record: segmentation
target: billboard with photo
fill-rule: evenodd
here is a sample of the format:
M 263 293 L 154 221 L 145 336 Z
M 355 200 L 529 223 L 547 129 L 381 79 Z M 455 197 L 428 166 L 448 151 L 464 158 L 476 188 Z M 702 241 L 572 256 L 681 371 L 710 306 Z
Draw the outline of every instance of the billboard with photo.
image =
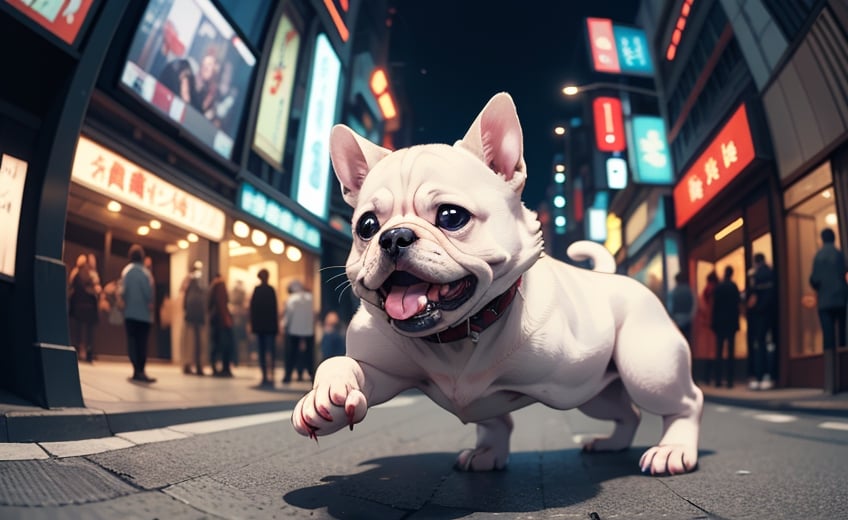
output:
M 125 87 L 204 144 L 225 158 L 231 159 L 256 60 L 253 53 L 210 0 L 151 0 L 143 14 L 129 50 L 121 81 Z

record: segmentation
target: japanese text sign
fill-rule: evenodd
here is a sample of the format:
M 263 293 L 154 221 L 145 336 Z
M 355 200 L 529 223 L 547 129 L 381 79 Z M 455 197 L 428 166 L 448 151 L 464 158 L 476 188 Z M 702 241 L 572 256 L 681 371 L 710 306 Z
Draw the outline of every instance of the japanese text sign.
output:
M 0 162 L 0 274 L 15 277 L 15 269 L 19 223 L 27 170 L 27 162 L 13 157 L 4 153 Z
M 213 241 L 219 241 L 224 237 L 225 221 L 225 213 L 220 209 L 176 187 L 117 154 L 81 136 L 78 143 L 71 176 L 72 180 L 83 186 L 121 202 L 142 210 L 182 228 L 196 233 Z
M 744 103 L 736 111 L 709 146 L 688 171 L 683 175 L 673 191 L 677 228 L 682 227 L 753 161 L 756 155 Z
M 673 185 L 673 172 L 670 154 L 665 130 L 662 118 L 654 116 L 633 116 L 632 121 L 632 137 L 633 141 L 631 146 L 634 182 L 639 183 L 665 185 Z
M 596 142 L 597 149 L 604 152 L 620 152 L 625 150 L 626 146 L 622 107 L 620 99 L 612 97 L 598 97 L 593 100 L 593 111 Z
M 295 215 L 286 207 L 266 195 L 249 183 L 244 182 L 241 186 L 238 199 L 238 205 L 240 209 L 294 238 L 316 250 L 320 250 L 321 240 L 320 231 L 303 219 Z
M 644 31 L 638 28 L 618 25 L 613 23 L 610 19 L 588 18 L 587 23 L 589 42 L 594 69 L 599 72 L 622 74 L 644 75 L 649 76 L 653 75 L 653 65 L 650 54 L 646 35 Z
M 27 0 L 7 0 L 8 3 L 16 8 L 43 27 L 70 45 L 73 45 L 94 0 L 81 0 L 66 2 L 62 0 L 41 0 L 37 1 Z

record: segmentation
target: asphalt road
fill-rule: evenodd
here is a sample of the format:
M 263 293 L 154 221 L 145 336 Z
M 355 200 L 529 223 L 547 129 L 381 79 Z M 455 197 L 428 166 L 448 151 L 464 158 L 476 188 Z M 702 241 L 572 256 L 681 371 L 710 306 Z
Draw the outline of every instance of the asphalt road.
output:
M 585 455 L 580 452 L 579 436 L 610 431 L 611 424 L 592 420 L 575 411 L 559 412 L 536 405 L 516 412 L 510 465 L 504 472 L 465 474 L 451 469 L 457 452 L 474 443 L 474 427 L 462 423 L 420 395 L 405 395 L 372 410 L 353 432 L 345 430 L 315 442 L 296 435 L 287 420 L 156 442 L 84 456 L 0 462 L 0 519 L 108 518 L 131 519 L 270 518 L 374 518 L 385 519 L 476 518 L 675 519 L 706 518 L 745 519 L 848 519 L 848 494 L 845 464 L 848 460 L 848 420 L 820 415 L 789 415 L 708 404 L 704 413 L 699 470 L 687 475 L 659 478 L 640 475 L 637 464 L 642 451 L 659 438 L 660 418 L 646 415 L 631 450 L 622 453 Z

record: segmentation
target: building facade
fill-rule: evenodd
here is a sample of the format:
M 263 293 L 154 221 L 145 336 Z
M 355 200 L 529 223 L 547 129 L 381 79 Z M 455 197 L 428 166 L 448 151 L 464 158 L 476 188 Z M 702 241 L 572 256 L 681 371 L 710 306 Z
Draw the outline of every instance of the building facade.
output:
M 43 407 L 82 406 L 76 353 L 69 332 L 67 297 L 68 274 L 80 254 L 93 256 L 103 285 L 120 277 L 130 244 L 142 244 L 152 262 L 156 302 L 148 355 L 180 364 L 184 339 L 181 288 L 191 266 L 200 261 L 206 284 L 218 273 L 227 281 L 241 357 L 247 355 L 246 305 L 260 269 L 267 269 L 283 303 L 289 281 L 300 280 L 315 296 L 317 315 L 336 309 L 343 319 L 351 317 L 357 303 L 348 295 L 339 295 L 327 280 L 344 271 L 320 268 L 343 265 L 350 244 L 349 210 L 339 205 L 339 190 L 329 164 L 328 137 L 331 125 L 343 121 L 382 143 L 399 127 L 400 107 L 392 104 L 393 87 L 385 72 L 387 37 L 385 2 L 185 0 L 152 0 L 145 2 L 83 0 L 74 16 L 50 12 L 39 4 L 15 1 L 0 4 L 0 40 L 9 48 L 28 48 L 34 54 L 5 52 L 0 61 L 20 74 L 0 88 L 0 151 L 3 155 L 3 180 L 15 188 L 2 195 L 4 239 L 0 265 L 0 332 L 3 336 L 0 387 Z M 101 312 L 94 336 L 95 355 L 125 355 L 123 325 Z M 365 87 L 382 70 L 380 90 Z

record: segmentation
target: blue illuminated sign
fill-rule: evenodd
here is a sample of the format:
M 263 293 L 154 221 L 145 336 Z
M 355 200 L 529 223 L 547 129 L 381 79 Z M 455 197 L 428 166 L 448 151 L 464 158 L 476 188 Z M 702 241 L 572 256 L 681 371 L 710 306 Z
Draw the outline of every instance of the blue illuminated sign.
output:
M 622 26 L 613 24 L 613 34 L 615 39 L 620 69 L 622 73 L 638 74 L 643 75 L 653 75 L 653 66 L 650 54 L 646 35 L 644 30 L 632 27 Z
M 283 205 L 268 197 L 249 183 L 242 183 L 238 199 L 238 205 L 241 210 L 311 247 L 319 250 L 321 246 L 321 239 L 320 230 L 296 215 Z
M 660 117 L 648 116 L 633 116 L 632 121 L 632 130 L 633 136 L 631 149 L 633 169 L 633 182 L 660 185 L 673 185 L 673 172 L 667 139 L 663 121 Z

